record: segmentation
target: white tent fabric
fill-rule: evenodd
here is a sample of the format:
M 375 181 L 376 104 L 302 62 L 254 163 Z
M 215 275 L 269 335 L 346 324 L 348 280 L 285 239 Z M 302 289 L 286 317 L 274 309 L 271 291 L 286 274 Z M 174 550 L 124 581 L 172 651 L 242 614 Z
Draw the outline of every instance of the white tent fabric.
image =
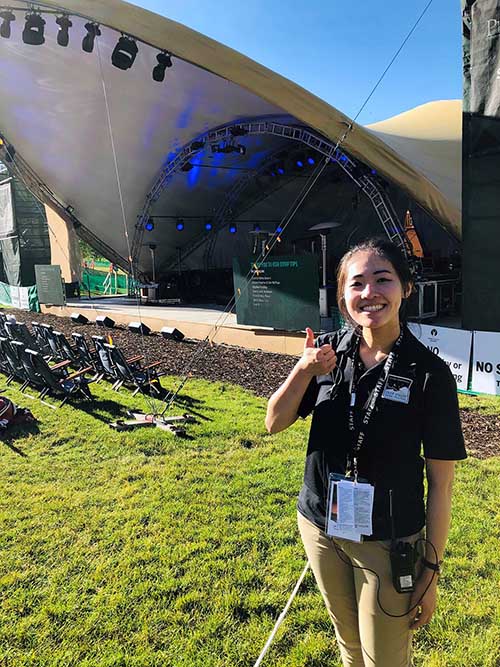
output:
M 139 213 L 160 169 L 178 150 L 204 132 L 223 125 L 256 118 L 286 119 L 290 123 L 312 128 L 334 143 L 344 134 L 351 121 L 339 111 L 288 80 L 228 48 L 177 23 L 119 0 L 64 0 L 59 3 L 48 1 L 41 7 L 63 8 L 71 14 L 70 44 L 65 49 L 56 44 L 56 22 L 47 14 L 44 46 L 25 45 L 21 39 L 23 18 L 12 24 L 12 38 L 0 40 L 0 131 L 35 173 L 83 225 L 125 259 L 129 254 L 124 225 L 130 242 Z M 392 120 L 368 129 L 355 125 L 342 146 L 348 153 L 376 169 L 378 173 L 399 186 L 454 235 L 460 237 L 460 201 L 457 168 L 449 169 L 455 150 L 453 141 L 425 135 L 414 137 L 408 129 Z M 191 207 L 193 214 L 211 211 L 234 181 L 234 174 L 207 169 L 186 174 L 184 183 L 174 180 L 156 206 L 154 214 L 174 217 Z M 110 65 L 111 53 L 121 31 L 143 41 L 132 69 L 123 72 Z M 253 137 L 246 141 L 247 155 L 244 161 L 228 163 L 240 169 L 252 168 L 279 146 L 275 138 Z M 159 48 L 173 53 L 173 67 L 167 70 L 164 83 L 153 82 L 151 74 Z M 92 54 L 82 52 L 81 44 L 89 18 L 100 24 L 102 33 Z M 111 136 L 114 142 L 123 206 L 123 217 L 112 149 Z M 160 243 L 175 248 L 174 239 L 165 232 Z M 450 161 L 437 159 L 446 143 Z M 142 254 L 146 266 L 150 256 L 146 247 Z M 25 7 L 26 3 L 16 0 L 10 6 Z M 111 135 L 109 130 L 106 103 L 110 114 Z
M 0 239 L 4 239 L 9 237 L 14 233 L 15 229 L 12 195 L 12 191 L 10 179 L 8 179 L 0 184 Z

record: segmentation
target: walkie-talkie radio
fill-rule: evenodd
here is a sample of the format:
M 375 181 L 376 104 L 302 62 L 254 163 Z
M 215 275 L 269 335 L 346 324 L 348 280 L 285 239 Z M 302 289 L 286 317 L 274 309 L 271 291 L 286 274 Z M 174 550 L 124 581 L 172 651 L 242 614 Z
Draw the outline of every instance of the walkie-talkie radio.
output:
M 399 593 L 409 593 L 414 591 L 415 583 L 416 549 L 411 543 L 402 541 L 396 539 L 392 500 L 392 488 L 389 492 L 389 509 L 390 513 L 392 537 L 391 541 L 390 554 L 392 580 L 395 590 Z

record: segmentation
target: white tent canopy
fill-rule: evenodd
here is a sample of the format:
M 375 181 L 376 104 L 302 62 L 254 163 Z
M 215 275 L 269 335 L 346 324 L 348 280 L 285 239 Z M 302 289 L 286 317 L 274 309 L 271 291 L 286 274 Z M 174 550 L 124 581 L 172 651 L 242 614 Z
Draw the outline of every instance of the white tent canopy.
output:
M 135 226 L 161 170 L 185 147 L 207 132 L 223 126 L 261 119 L 309 129 L 335 144 L 352 122 L 341 112 L 289 81 L 236 52 L 177 23 L 118 0 L 66 0 L 60 3 L 44 2 L 40 10 L 63 9 L 71 15 L 70 43 L 65 49 L 56 43 L 55 15 L 46 14 L 45 45 L 27 45 L 20 39 L 25 17 L 18 11 L 10 39 L 0 39 L 0 132 L 16 151 L 16 158 L 32 170 L 31 181 L 45 185 L 42 194 L 53 193 L 52 203 L 60 201 L 59 213 L 80 224 L 126 262 L 130 252 Z M 460 237 L 460 156 L 459 109 L 457 102 L 427 106 L 366 129 L 356 124 L 347 135 L 342 148 L 351 156 L 376 169 L 379 174 L 402 189 L 446 229 Z M 213 213 L 236 182 L 291 142 L 277 136 L 259 133 L 235 139 L 246 148 L 246 155 L 212 154 L 208 148 L 197 155 L 197 166 L 190 171 L 177 171 L 150 210 L 153 217 L 166 220 L 160 232 L 158 223 L 153 241 L 173 257 L 178 240 L 173 222 L 177 218 L 202 220 Z M 111 55 L 121 32 L 140 40 L 137 58 L 130 70 L 119 70 L 111 64 Z M 153 82 L 151 74 L 160 49 L 171 53 L 173 66 L 166 70 L 164 83 Z M 100 24 L 101 33 L 91 54 L 81 50 L 89 19 Z M 140 266 L 147 271 L 151 255 L 145 246 L 140 252 Z M 26 8 L 26 2 L 9 2 L 11 7 Z M 187 233 L 182 243 L 193 241 Z

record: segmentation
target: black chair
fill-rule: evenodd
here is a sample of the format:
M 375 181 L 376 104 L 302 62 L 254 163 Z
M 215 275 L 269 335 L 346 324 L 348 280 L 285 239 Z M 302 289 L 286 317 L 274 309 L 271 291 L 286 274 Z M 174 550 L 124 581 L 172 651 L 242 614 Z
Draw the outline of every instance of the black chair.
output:
M 23 343 L 25 347 L 29 347 L 33 349 L 37 349 L 37 342 L 35 338 L 29 330 L 25 323 L 19 322 L 6 321 L 4 326 L 9 338 Z
M 58 359 L 62 360 L 60 356 L 60 353 L 58 348 L 57 341 L 54 335 L 54 331 L 51 325 L 43 323 L 42 322 L 41 327 L 50 351 L 49 353 L 51 358 Z
M 105 372 L 100 362 L 97 352 L 91 350 L 84 336 L 81 334 L 74 332 L 71 335 L 75 343 L 74 347 L 81 363 L 87 367 L 91 367 L 94 373 L 93 381 L 97 383 L 104 377 Z
M 5 329 L 5 324 L 7 320 L 7 317 L 5 313 L 0 311 L 0 336 L 7 337 L 8 337 L 7 331 Z
M 100 369 L 100 375 L 99 380 L 105 378 L 115 384 L 118 378 L 112 364 L 108 350 L 105 347 L 106 342 L 104 336 L 91 336 L 95 349 L 95 356 L 96 364 L 98 364 Z
M 43 325 L 40 323 L 32 321 L 32 329 L 34 337 L 36 341 L 36 345 L 34 349 L 38 349 L 41 350 L 43 354 L 50 358 L 53 356 L 51 348 L 48 342 L 46 333 L 47 331 L 47 327 L 51 328 L 50 325 Z
M 143 367 L 138 366 L 142 356 L 138 356 L 127 360 L 120 348 L 112 344 L 104 343 L 104 347 L 108 352 L 117 380 L 112 388 L 118 391 L 123 384 L 130 385 L 135 388 L 133 395 L 140 391 L 143 393 L 153 393 L 159 396 L 163 390 L 159 379 L 160 375 L 157 371 L 160 361 L 155 362 Z
M 65 361 L 50 367 L 46 361 L 40 353 L 26 348 L 25 354 L 30 360 L 33 369 L 38 378 L 32 382 L 39 382 L 42 388 L 40 392 L 40 398 L 42 399 L 50 393 L 64 397 L 59 407 L 65 404 L 68 399 L 79 396 L 88 399 L 92 399 L 85 373 L 93 369 L 89 368 L 85 368 L 67 375 L 66 368 L 71 362 Z
M 7 384 L 10 384 L 15 378 L 22 383 L 22 388 L 24 388 L 27 379 L 23 365 L 20 358 L 20 352 L 23 348 L 23 344 L 5 337 L 0 337 L 0 356 L 2 360 L 2 368 L 7 376 Z
M 63 333 L 55 330 L 51 333 L 55 340 L 58 351 L 58 358 L 62 360 L 69 360 L 74 368 L 79 368 L 86 364 L 81 360 L 78 348 L 71 346 L 71 345 Z

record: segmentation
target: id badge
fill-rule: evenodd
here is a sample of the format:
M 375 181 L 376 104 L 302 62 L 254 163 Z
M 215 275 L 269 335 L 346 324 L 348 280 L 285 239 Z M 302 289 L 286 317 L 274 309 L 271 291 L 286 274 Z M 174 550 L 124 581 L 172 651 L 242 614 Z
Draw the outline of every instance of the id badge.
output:
M 410 390 L 413 380 L 400 376 L 389 374 L 386 381 L 382 395 L 382 398 L 399 403 L 408 404 L 410 399 Z
M 325 532 L 330 537 L 337 537 L 360 543 L 364 536 L 372 535 L 372 516 L 374 492 L 374 487 L 365 480 L 360 479 L 356 482 L 340 474 L 330 473 L 329 482 Z

